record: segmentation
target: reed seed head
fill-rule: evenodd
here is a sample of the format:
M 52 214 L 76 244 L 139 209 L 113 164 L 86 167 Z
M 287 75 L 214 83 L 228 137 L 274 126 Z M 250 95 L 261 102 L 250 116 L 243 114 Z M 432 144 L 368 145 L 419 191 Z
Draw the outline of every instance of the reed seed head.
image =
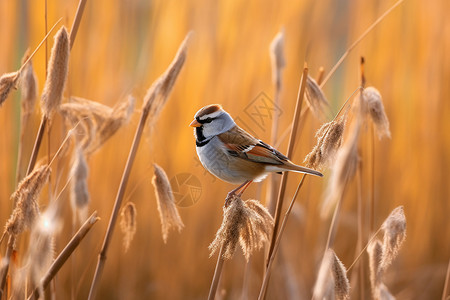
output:
M 403 206 L 398 206 L 400 207 L 395 208 L 381 226 L 384 232 L 383 245 L 383 255 L 381 261 L 381 270 L 386 270 L 398 254 L 398 252 L 406 238 L 406 218 L 403 210 Z
M 313 149 L 305 158 L 304 162 L 307 167 L 316 169 L 319 168 L 323 168 L 330 165 L 330 164 L 334 159 L 337 151 L 340 147 L 342 143 L 343 138 L 343 134 L 346 121 L 346 113 L 340 117 L 330 122 L 323 124 L 316 134 L 317 142 Z
M 143 111 L 149 114 L 150 118 L 148 123 L 150 127 L 155 123 L 160 113 L 166 102 L 186 59 L 187 51 L 187 45 L 191 34 L 189 33 L 182 42 L 172 62 L 166 70 L 151 86 L 148 90 L 144 98 Z
M 153 178 L 152 183 L 155 189 L 155 193 L 157 202 L 157 206 L 159 213 L 161 221 L 162 229 L 162 236 L 165 244 L 167 242 L 169 231 L 172 227 L 176 228 L 180 232 L 184 225 L 178 212 L 175 202 L 171 186 L 168 178 L 165 172 L 161 167 L 154 163 L 154 169 L 155 169 Z
M 333 277 L 334 278 L 335 292 L 336 299 L 342 300 L 346 300 L 350 299 L 350 285 L 349 281 L 347 277 L 347 272 L 345 267 L 339 259 L 336 254 L 333 250 L 331 250 L 333 254 L 331 266 Z
M 329 107 L 329 104 L 322 90 L 315 80 L 310 76 L 308 74 L 307 79 L 305 93 L 305 99 L 308 106 L 316 117 L 322 121 L 325 117 L 325 109 Z
M 332 266 L 334 258 L 333 251 L 330 249 L 328 249 L 325 254 L 322 260 L 314 287 L 313 294 L 313 300 L 331 299 L 335 299 L 335 285 L 333 275 L 331 271 Z
M 381 265 L 382 253 L 382 245 L 379 240 L 375 240 L 369 244 L 367 250 L 369 257 L 369 261 L 370 279 L 371 285 L 372 295 L 374 299 L 379 299 L 381 279 L 382 273 L 380 269 Z
M 348 181 L 352 179 L 355 176 L 359 160 L 358 151 L 358 143 L 360 132 L 360 122 L 357 122 L 352 129 L 348 138 L 343 145 L 337 152 L 335 161 L 330 178 L 328 189 L 325 199 L 322 206 L 322 217 L 325 217 L 329 215 L 332 209 L 336 204 L 342 195 L 344 188 Z
M 282 89 L 281 88 L 282 74 L 282 70 L 285 68 L 286 62 L 284 54 L 284 29 L 277 33 L 277 34 L 272 41 L 270 45 L 270 55 L 272 67 L 272 80 L 278 90 Z
M 137 210 L 135 204 L 132 202 L 128 202 L 121 210 L 121 218 L 120 225 L 123 235 L 123 244 L 125 252 L 127 252 L 133 239 L 136 232 L 137 226 Z
M 33 68 L 32 61 L 29 61 L 27 65 L 24 68 L 21 74 L 21 78 L 20 82 L 21 88 L 21 95 L 22 115 L 24 119 L 27 119 L 29 115 L 33 112 L 35 104 L 38 94 L 38 86 L 37 77 L 35 73 Z M 28 51 L 22 60 L 22 64 L 29 58 Z
M 39 206 L 37 202 L 37 199 L 42 189 L 47 182 L 50 174 L 50 169 L 46 165 L 35 169 L 19 183 L 17 190 L 13 193 L 11 197 L 14 201 L 15 207 L 10 217 L 5 226 L 5 230 L 11 235 L 17 235 L 21 233 L 26 229 L 31 228 L 39 214 Z
M 375 125 L 376 130 L 379 138 L 380 139 L 384 137 L 390 138 L 391 136 L 389 125 L 389 121 L 386 114 L 382 100 L 381 94 L 376 88 L 372 87 L 367 87 L 363 92 L 363 98 L 367 112 L 370 117 Z
M 73 153 L 73 159 L 72 166 L 70 172 L 71 181 L 70 192 L 70 201 L 73 214 L 74 223 L 78 216 L 78 221 L 82 222 L 86 219 L 87 215 L 88 207 L 90 200 L 89 192 L 88 190 L 87 181 L 89 170 L 87 162 L 85 156 L 81 147 L 77 147 Z
M 14 72 L 8 73 L 3 74 L 0 78 L 0 106 L 2 105 L 4 101 L 6 101 L 7 98 L 12 88 L 15 88 L 16 86 L 17 81 L 20 75 L 18 71 Z
M 48 65 L 48 72 L 41 99 L 41 107 L 43 115 L 49 119 L 51 119 L 55 111 L 57 111 L 61 102 L 66 81 L 68 73 L 69 57 L 70 49 L 68 32 L 64 26 L 55 34 L 55 41 L 51 53 Z
M 261 249 L 266 242 L 270 240 L 270 236 L 273 229 L 273 218 L 265 207 L 258 200 L 248 200 L 244 202 L 240 197 L 235 196 L 227 207 L 224 207 L 224 214 L 221 226 L 217 232 L 214 240 L 209 246 L 211 257 L 219 248 L 224 247 L 223 256 L 224 259 L 230 259 L 234 254 L 239 243 L 247 260 L 255 250 Z

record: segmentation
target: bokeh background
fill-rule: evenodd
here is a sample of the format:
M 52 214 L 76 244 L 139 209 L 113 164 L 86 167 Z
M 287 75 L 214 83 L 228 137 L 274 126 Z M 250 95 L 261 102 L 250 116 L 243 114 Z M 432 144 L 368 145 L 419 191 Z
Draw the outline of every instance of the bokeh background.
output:
M 69 77 L 65 94 L 84 97 L 112 106 L 131 93 L 137 98 L 137 109 L 130 122 L 115 135 L 90 160 L 89 190 L 91 197 L 90 211 L 97 210 L 101 218 L 57 277 L 55 291 L 58 299 L 86 299 L 101 244 L 138 119 L 140 105 L 147 88 L 165 70 L 187 32 L 194 31 L 189 47 L 187 60 L 168 102 L 154 128 L 146 133 L 131 175 L 126 198 L 136 204 L 138 212 L 138 231 L 128 252 L 123 252 L 121 231 L 115 231 L 98 295 L 98 299 L 203 299 L 207 296 L 217 256 L 209 257 L 208 246 L 221 223 L 223 200 L 232 186 L 208 175 L 197 161 L 192 130 L 188 125 L 199 108 L 209 103 L 220 103 L 246 127 L 263 140 L 270 140 L 270 116 L 259 122 L 250 113 L 261 98 L 273 99 L 269 45 L 274 36 L 284 27 L 286 67 L 283 73 L 279 128 L 280 134 L 289 124 L 293 115 L 298 85 L 304 61 L 308 63 L 310 73 L 314 78 L 323 65 L 326 74 L 345 51 L 394 1 L 387 0 L 291 1 L 184 1 L 98 0 L 87 2 L 81 26 L 71 52 Z M 365 56 L 367 83 L 381 90 L 393 137 L 375 142 L 375 225 L 379 226 L 392 209 L 403 204 L 408 223 L 408 236 L 399 256 L 384 281 L 398 299 L 436 299 L 441 297 L 450 251 L 450 182 L 448 174 L 450 167 L 450 28 L 450 2 L 445 0 L 426 1 L 406 0 L 381 22 L 350 54 L 323 88 L 331 104 L 330 117 L 359 85 L 359 59 Z M 324 179 L 307 178 L 285 233 L 279 264 L 286 267 L 276 269 L 269 287 L 269 298 L 310 299 L 330 220 L 320 218 L 319 210 L 329 175 L 327 171 Z M 21 58 L 28 47 L 34 48 L 45 34 L 45 2 L 41 0 L 0 1 L 0 74 L 19 69 Z M 194 176 L 200 181 L 201 194 L 194 205 L 179 209 L 186 228 L 179 233 L 173 231 L 164 245 L 151 179 L 155 162 L 164 168 L 170 179 L 185 172 Z M 0 110 L 0 224 L 6 221 L 12 209 L 9 197 L 15 189 L 15 176 L 20 124 L 20 91 L 14 91 Z M 232 261 L 226 262 L 221 285 L 225 299 L 235 299 L 242 295 L 254 300 L 261 284 L 263 253 L 256 253 L 248 267 L 239 249 Z M 357 227 L 356 218 L 356 186 L 353 181 L 347 190 L 336 238 L 335 250 L 345 265 L 351 264 L 355 255 Z M 300 163 L 315 144 L 314 133 L 322 123 L 310 114 L 305 120 L 292 160 Z M 78 5 L 77 1 L 48 1 L 48 28 L 62 16 L 62 24 L 70 28 Z M 363 170 L 363 199 L 369 198 L 369 136 L 366 131 L 361 147 Z M 56 239 L 55 252 L 59 252 L 71 237 L 72 227 L 70 206 L 68 203 L 63 215 L 64 225 Z M 55 171 L 50 190 L 40 198 L 44 208 L 50 196 L 61 192 L 70 159 L 66 158 L 59 165 L 61 181 L 57 184 Z M 25 161 L 29 155 L 39 123 L 40 111 L 37 103 L 31 126 L 26 129 Z M 33 60 L 41 92 L 45 79 L 45 49 L 41 48 Z M 251 186 L 245 196 L 265 200 L 266 183 Z M 52 130 L 52 151 L 56 150 L 64 133 L 56 120 Z M 301 175 L 289 176 L 287 199 L 292 196 Z M 286 140 L 278 148 L 284 152 L 288 144 Z M 189 187 L 182 186 L 179 191 L 189 194 Z M 47 153 L 46 141 L 40 155 Z M 62 196 L 69 200 L 67 190 Z M 53 41 L 49 38 L 49 52 Z

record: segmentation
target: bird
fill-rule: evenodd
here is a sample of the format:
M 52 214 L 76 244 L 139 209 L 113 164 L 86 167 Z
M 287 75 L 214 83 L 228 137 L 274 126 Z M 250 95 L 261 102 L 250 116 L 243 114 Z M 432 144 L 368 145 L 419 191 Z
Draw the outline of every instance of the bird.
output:
M 239 186 L 228 193 L 225 204 L 234 196 L 241 196 L 245 189 L 253 182 L 258 182 L 263 180 L 271 173 L 281 173 L 286 171 L 290 171 L 308 174 L 323 177 L 323 174 L 315 170 L 294 164 L 283 154 L 271 146 L 256 138 L 238 126 L 230 115 L 224 110 L 220 104 L 212 104 L 204 107 L 197 111 L 190 126 L 194 128 L 194 134 L 196 141 L 196 149 L 198 157 L 204 168 L 215 176 L 223 181 L 234 184 L 239 184 Z

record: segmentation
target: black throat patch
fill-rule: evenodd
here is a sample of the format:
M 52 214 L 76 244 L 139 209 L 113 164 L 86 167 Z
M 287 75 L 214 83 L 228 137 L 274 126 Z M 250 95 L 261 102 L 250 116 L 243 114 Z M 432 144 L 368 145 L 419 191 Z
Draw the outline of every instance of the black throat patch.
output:
M 195 128 L 196 132 L 196 146 L 199 147 L 206 146 L 204 145 L 208 144 L 211 139 L 206 139 L 206 138 L 203 133 L 203 126 L 200 126 Z

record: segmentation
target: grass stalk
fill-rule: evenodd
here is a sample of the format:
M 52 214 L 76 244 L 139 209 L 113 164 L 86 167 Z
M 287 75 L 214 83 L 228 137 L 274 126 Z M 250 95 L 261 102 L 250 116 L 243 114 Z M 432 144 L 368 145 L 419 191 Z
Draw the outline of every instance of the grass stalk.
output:
M 448 288 L 450 284 L 450 258 L 449 261 L 447 269 L 445 281 L 443 290 L 442 299 L 443 300 L 449 299 L 448 298 L 447 296 L 448 292 Z
M 14 235 L 10 235 L 8 240 L 7 249 L 7 250 L 5 254 L 6 263 L 5 264 L 2 268 L 0 272 L 0 299 L 1 299 L 5 290 L 4 288 L 5 286 L 6 281 L 9 268 L 9 261 L 11 258 L 12 253 L 14 248 L 14 245 L 16 241 L 16 239 Z
M 208 298 L 208 300 L 210 300 L 214 299 L 216 294 L 220 279 L 222 272 L 224 260 L 223 255 L 224 246 L 222 245 L 219 252 L 217 261 L 214 273 L 213 279 L 211 284 L 209 293 Z
M 308 68 L 306 62 L 305 62 L 301 80 L 299 88 L 293 122 L 293 125 L 289 141 L 287 153 L 286 152 L 287 157 L 291 157 L 293 152 L 294 147 L 297 135 L 298 126 L 300 122 L 300 117 L 302 109 L 302 105 L 305 91 L 308 72 Z M 282 209 L 285 191 L 287 182 L 288 172 L 284 172 L 282 176 L 277 202 L 275 213 L 274 227 L 270 244 L 267 258 L 266 262 L 266 266 L 268 266 L 273 250 L 278 232 L 278 228 L 280 224 L 281 211 Z
M 70 49 L 72 49 L 75 39 L 76 35 L 78 31 L 81 20 L 84 10 L 87 0 L 80 0 L 79 3 L 76 13 L 74 22 L 73 23 L 70 32 L 69 40 L 70 42 Z
M 363 210 L 362 205 L 363 207 L 362 198 L 362 165 L 363 164 L 359 163 L 356 176 L 357 184 L 357 217 L 358 221 L 357 242 L 357 253 L 361 251 L 362 246 L 363 242 Z M 360 263 L 358 267 L 359 271 L 358 276 L 359 274 L 359 299 L 364 299 L 365 292 L 364 289 L 364 264 Z
M 301 187 L 303 185 L 306 174 L 303 174 L 302 178 L 296 190 L 288 208 L 285 214 L 281 225 L 279 234 L 277 235 L 273 250 L 273 254 L 269 258 L 266 268 L 266 271 L 264 275 L 263 281 L 258 298 L 260 300 L 265 299 L 267 291 L 267 287 L 269 282 L 271 270 L 274 260 L 276 254 L 279 248 L 282 235 L 285 229 L 287 222 L 289 216 L 292 209 Z
M 360 35 L 355 42 L 353 42 L 340 58 L 337 63 L 336 63 L 325 77 L 320 85 L 321 88 L 325 85 L 330 78 L 335 72 L 345 59 L 356 46 L 375 28 L 385 17 L 404 1 L 405 0 L 399 0 L 387 10 L 379 17 Z
M 99 254 L 96 268 L 93 280 L 91 284 L 89 295 L 88 299 L 95 299 L 95 297 L 100 279 L 103 271 L 107 256 L 106 256 L 111 239 L 125 192 L 126 187 L 136 155 L 149 113 L 149 109 L 143 109 L 140 120 L 134 138 L 126 164 L 119 187 L 118 191 L 110 218 L 108 226 L 100 253 Z
M 41 280 L 40 286 L 42 287 L 42 290 L 45 290 L 48 285 L 68 259 L 96 222 L 101 219 L 97 215 L 96 210 L 85 222 L 76 233 L 61 252 L 52 264 L 47 272 Z M 39 290 L 38 286 L 34 291 L 27 299 L 39 299 Z

